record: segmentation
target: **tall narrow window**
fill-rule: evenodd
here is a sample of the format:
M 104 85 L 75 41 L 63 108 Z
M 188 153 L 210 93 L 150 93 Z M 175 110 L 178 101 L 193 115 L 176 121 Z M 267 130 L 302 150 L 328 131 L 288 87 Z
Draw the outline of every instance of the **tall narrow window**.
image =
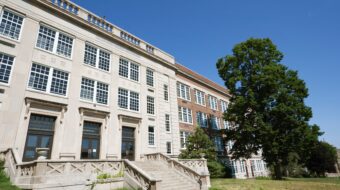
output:
M 186 148 L 187 141 L 190 134 L 189 132 L 181 131 L 180 132 L 180 144 L 182 149 Z
M 110 67 L 110 53 L 95 47 L 89 44 L 86 44 L 85 46 L 84 63 L 100 69 L 105 71 L 109 71 Z
M 210 108 L 214 110 L 218 110 L 217 98 L 213 96 L 209 95 L 209 100 Z
M 225 120 L 223 120 L 224 129 L 229 129 L 229 122 Z
M 150 146 L 154 146 L 155 144 L 155 136 L 154 127 L 150 126 L 148 128 L 148 143 Z
M 166 132 L 171 132 L 170 121 L 170 115 L 169 114 L 165 114 L 165 126 Z
M 223 144 L 222 137 L 218 136 L 216 136 L 215 135 L 214 140 L 215 147 L 218 152 L 222 152 L 223 150 Z
M 201 127 L 207 127 L 207 120 L 208 122 L 207 118 L 207 114 L 202 112 L 196 112 L 196 114 L 197 124 Z
M 118 105 L 120 108 L 127 109 L 134 111 L 139 111 L 139 94 L 135 92 L 120 88 L 118 90 Z
M 38 156 L 36 152 L 36 148 L 48 148 L 48 153 L 47 158 L 49 159 L 51 155 L 55 124 L 56 118 L 54 117 L 42 115 L 35 114 L 31 114 L 27 133 L 26 142 L 24 152 L 23 161 L 31 161 L 37 159 Z
M 74 39 L 68 35 L 62 33 L 54 29 L 41 25 L 39 31 L 39 33 L 36 46 L 37 47 L 44 50 L 49 51 L 56 54 L 61 55 L 65 57 L 70 58 L 72 54 L 73 43 Z
M 81 159 L 97 159 L 99 158 L 100 150 L 100 139 L 101 123 L 92 122 L 86 121 L 84 121 L 83 128 L 83 132 L 81 150 Z
M 228 102 L 222 100 L 220 101 L 221 103 L 221 110 L 222 112 L 226 112 L 228 107 Z
M 11 11 L 4 9 L 1 16 L 0 33 L 2 35 L 13 39 L 18 40 L 20 35 L 24 17 L 17 15 L 19 14 L 14 13 Z
M 147 97 L 147 113 L 150 114 L 154 115 L 155 113 L 155 112 L 154 97 L 148 96 Z
M 108 104 L 108 94 L 109 88 L 108 84 L 107 84 L 83 77 L 82 79 L 81 86 L 80 98 L 84 100 L 85 100 L 102 104 Z
M 217 130 L 220 129 L 219 124 L 219 118 L 213 115 L 211 115 L 210 118 L 211 122 L 211 126 L 212 128 Z
M 149 69 L 147 69 L 146 72 L 146 77 L 147 85 L 151 86 L 152 88 L 154 85 L 154 74 L 153 70 Z
M 179 121 L 181 122 L 188 123 L 192 124 L 192 113 L 191 109 L 183 107 L 178 106 L 180 107 L 178 107 L 179 115 Z
M 195 92 L 196 103 L 200 105 L 205 105 L 205 93 L 196 89 Z
M 4 83 L 8 84 L 9 82 L 10 76 L 11 74 L 14 61 L 14 57 L 1 53 L 0 54 L 0 83 Z
M 191 100 L 190 95 L 190 87 L 182 83 L 179 83 L 178 81 L 177 86 L 177 91 L 178 97 L 182 98 L 186 100 Z
M 163 88 L 164 90 L 164 100 L 167 101 L 169 100 L 169 92 L 168 85 L 164 84 Z
M 28 87 L 35 90 L 42 91 L 49 93 L 65 96 L 66 96 L 67 92 L 68 79 L 69 75 L 68 73 L 63 71 L 52 68 L 45 66 L 39 64 L 33 63 L 31 69 Z
M 166 142 L 166 153 L 168 154 L 172 154 L 172 149 L 171 142 Z

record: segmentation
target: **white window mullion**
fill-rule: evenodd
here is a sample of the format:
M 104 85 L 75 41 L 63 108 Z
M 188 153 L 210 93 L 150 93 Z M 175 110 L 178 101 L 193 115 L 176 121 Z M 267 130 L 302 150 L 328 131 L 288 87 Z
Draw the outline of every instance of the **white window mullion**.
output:
M 128 92 L 127 103 L 127 109 L 131 110 L 130 109 L 130 90 L 126 91 Z
M 58 43 L 59 39 L 58 41 L 59 37 L 59 31 L 56 31 L 55 39 L 54 42 L 53 47 L 53 51 L 51 52 L 56 53 L 57 53 L 57 47 Z
M 97 103 L 97 98 L 96 100 L 97 94 L 97 81 L 94 81 L 94 87 L 93 98 L 93 102 Z
M 49 94 L 50 92 L 52 80 L 54 69 L 52 68 L 49 69 L 49 74 L 47 84 L 46 90 Z
M 99 68 L 99 56 L 100 50 L 98 47 L 97 50 L 96 59 L 96 63 L 95 67 L 98 68 Z

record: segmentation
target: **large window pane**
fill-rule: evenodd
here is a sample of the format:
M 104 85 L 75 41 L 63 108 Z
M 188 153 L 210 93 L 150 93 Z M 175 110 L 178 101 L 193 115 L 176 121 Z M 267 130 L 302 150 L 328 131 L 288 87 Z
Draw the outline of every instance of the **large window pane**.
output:
M 7 10 L 4 10 L 1 19 L 0 30 L 0 34 L 7 37 L 18 40 L 20 35 L 21 29 L 23 22 L 23 17 L 22 17 Z

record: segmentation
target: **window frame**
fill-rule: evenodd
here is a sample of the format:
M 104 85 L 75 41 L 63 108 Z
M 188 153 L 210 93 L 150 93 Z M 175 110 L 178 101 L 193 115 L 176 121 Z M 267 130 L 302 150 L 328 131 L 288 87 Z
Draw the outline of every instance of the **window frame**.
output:
M 165 129 L 166 133 L 171 133 L 172 131 L 171 127 L 171 123 L 170 114 L 165 114 Z
M 149 87 L 154 88 L 155 86 L 155 82 L 154 78 L 155 80 L 154 73 L 155 73 L 153 69 L 149 68 L 147 68 L 146 71 L 146 85 Z M 151 72 L 152 75 L 148 75 L 151 74 L 147 72 Z M 152 84 L 152 85 L 148 83 L 151 82 Z M 149 79 L 151 80 L 153 81 L 149 81 Z
M 1 24 L 3 17 L 4 12 L 7 11 L 15 15 L 23 18 L 23 19 L 20 30 L 19 34 L 18 39 L 12 38 L 11 37 L 0 34 L 0 36 L 9 40 L 12 40 L 16 42 L 20 42 L 22 36 L 24 25 L 25 25 L 26 15 L 25 15 L 14 10 L 10 9 L 7 7 L 3 6 L 1 10 L 0 8 L 1 13 L 0 11 L 0 24 Z
M 191 134 L 190 132 L 184 131 L 180 131 L 180 147 L 181 149 L 185 149 L 187 148 L 186 146 L 188 138 Z M 182 142 L 182 138 L 183 140 L 183 145 Z
M 155 127 L 150 125 L 148 127 L 148 146 L 151 147 L 156 147 L 156 143 L 155 138 L 156 134 L 155 136 Z M 150 144 L 150 135 L 152 135 L 153 144 Z M 153 132 L 150 132 L 150 128 L 154 129 L 153 130 Z
M 167 84 L 163 84 L 163 88 L 164 98 L 163 96 L 164 101 L 169 102 L 169 85 Z
M 183 123 L 190 124 L 192 125 L 193 123 L 192 110 L 189 108 L 184 107 L 180 106 L 178 106 L 178 112 L 181 113 L 181 117 L 179 118 L 179 122 Z M 184 121 L 184 116 L 186 113 L 186 120 L 188 121 Z M 191 122 L 189 122 L 189 115 L 192 117 L 191 118 Z M 184 110 L 187 110 L 185 114 L 184 111 Z M 190 115 L 189 113 L 189 109 L 190 111 Z
M 92 44 L 93 43 L 87 42 L 85 42 L 84 51 L 83 64 L 92 68 L 95 68 L 101 70 L 101 71 L 111 73 L 112 63 L 112 57 L 111 52 L 102 48 Z M 85 62 L 86 51 L 86 47 L 87 45 L 91 47 L 96 49 L 96 57 L 95 64 L 93 67 L 92 65 Z M 107 70 L 100 68 L 99 69 L 100 57 L 100 52 L 103 52 L 109 54 L 109 69 Z
M 228 101 L 225 101 L 221 99 L 220 101 L 221 107 L 221 112 L 223 113 L 227 111 L 229 103 Z
M 196 113 L 196 120 L 197 124 L 201 124 L 201 121 L 205 123 L 205 125 L 202 125 L 199 127 L 203 128 L 207 128 L 208 126 L 208 114 L 204 112 L 198 111 Z M 203 119 L 205 119 L 205 121 L 201 120 Z M 204 118 L 203 116 L 204 116 L 206 117 Z M 203 117 L 199 117 L 200 116 L 201 116 Z
M 177 82 L 176 86 L 177 90 L 177 97 L 187 101 L 191 101 L 191 90 L 190 86 L 180 82 Z M 182 85 L 183 86 L 185 93 L 184 91 L 184 96 L 183 98 L 182 89 Z M 188 94 L 188 98 L 187 96 Z
M 156 114 L 155 103 L 155 97 L 151 96 L 148 95 L 147 98 L 147 114 L 150 115 L 154 116 Z M 150 98 L 154 101 L 153 102 L 149 102 L 149 98 Z M 149 111 L 151 111 L 154 113 L 149 113 Z M 153 110 L 149 110 L 149 108 L 151 109 Z
M 1 52 L 0 51 L 0 55 L 3 54 L 5 56 L 12 57 L 13 59 L 10 72 L 9 74 L 9 78 L 7 83 L 3 82 L 0 81 L 0 85 L 5 86 L 10 86 L 13 74 L 13 72 L 15 65 L 16 57 L 9 54 L 8 54 Z M 0 64 L 1 66 L 1 61 Z
M 56 28 L 55 28 L 43 23 L 40 23 L 39 26 L 35 43 L 35 48 L 45 52 L 50 53 L 57 56 L 67 59 L 72 60 L 73 58 L 75 42 L 76 37 Z M 40 27 L 44 27 L 55 32 L 56 33 L 54 39 L 52 50 L 53 51 L 46 50 L 40 47 L 38 47 L 38 42 L 40 31 Z M 72 39 L 72 44 L 71 53 L 70 57 L 68 57 L 62 54 L 58 54 L 57 51 L 58 48 L 59 36 L 61 34 Z
M 120 57 L 119 60 L 118 76 L 122 78 L 127 79 L 134 82 L 140 83 L 140 75 L 141 65 L 135 62 L 129 60 L 129 59 L 122 57 Z M 120 68 L 121 60 L 123 60 L 127 62 L 128 64 L 128 73 L 127 77 L 124 76 L 120 74 Z M 138 80 L 135 80 L 131 78 L 131 69 L 132 71 L 131 65 L 133 64 L 137 66 L 138 66 Z
M 139 108 L 141 108 L 140 105 L 141 105 L 140 102 L 141 97 L 139 92 L 133 91 L 125 88 L 119 87 L 118 88 L 117 95 L 118 95 L 117 99 L 117 103 L 118 109 L 125 110 L 133 112 L 139 113 L 141 109 Z M 127 101 L 127 108 L 120 107 L 119 102 L 119 89 L 126 90 L 128 92 Z M 138 111 L 134 110 L 132 110 L 130 109 L 131 95 L 130 97 L 131 92 L 138 94 Z
M 218 101 L 217 97 L 214 96 L 209 94 L 208 97 L 209 101 L 209 105 L 210 109 L 215 110 L 213 111 L 218 111 Z M 215 100 L 217 101 L 213 104 L 216 106 L 216 110 L 212 105 L 213 105 L 212 102 L 214 100 Z
M 79 95 L 80 100 L 88 103 L 92 103 L 104 106 L 109 106 L 110 98 L 109 100 L 110 94 L 110 85 L 107 83 L 100 81 L 95 80 L 88 77 L 83 76 L 81 77 L 80 88 L 80 97 Z M 93 94 L 92 101 L 88 100 L 89 99 L 84 99 L 81 97 L 82 87 L 82 82 L 83 78 L 86 79 L 93 81 L 94 81 Z M 98 83 L 100 83 L 104 84 L 108 86 L 108 88 L 107 93 L 108 91 L 107 98 L 107 104 L 102 104 L 104 103 L 97 102 L 97 97 Z
M 202 90 L 195 89 L 195 103 L 202 106 L 206 106 L 205 92 L 201 91 Z M 204 103 L 199 103 L 198 100 L 199 95 L 198 97 L 199 92 L 201 94 L 200 99 L 201 97 L 201 101 Z
M 173 153 L 172 146 L 172 142 L 171 141 L 167 141 L 166 144 L 166 153 L 167 155 L 171 155 Z M 169 147 L 167 146 L 170 145 Z M 169 150 L 171 151 L 168 151 Z
M 67 71 L 59 69 L 57 69 L 53 67 L 43 64 L 38 63 L 36 62 L 32 62 L 31 67 L 30 65 L 29 75 L 27 83 L 27 85 L 26 89 L 30 91 L 47 94 L 60 97 L 67 98 L 68 98 L 69 89 L 70 83 L 71 73 Z M 35 89 L 29 86 L 30 82 L 30 79 L 32 74 L 32 70 L 33 64 L 39 65 L 44 67 L 48 67 L 49 69 L 48 77 L 47 81 L 46 88 L 44 91 L 42 90 Z M 54 70 L 60 71 L 68 74 L 68 78 L 67 82 L 66 93 L 65 95 L 54 93 L 51 92 L 51 87 L 53 78 L 53 74 Z

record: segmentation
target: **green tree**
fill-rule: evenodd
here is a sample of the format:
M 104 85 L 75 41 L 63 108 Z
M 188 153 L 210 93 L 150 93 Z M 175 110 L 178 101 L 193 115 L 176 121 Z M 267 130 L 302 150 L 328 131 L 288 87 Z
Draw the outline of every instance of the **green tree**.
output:
M 217 65 L 220 77 L 223 79 L 232 96 L 230 102 L 225 118 L 235 126 L 226 131 L 227 139 L 235 142 L 231 151 L 234 158 L 244 157 L 249 158 L 253 153 L 257 154 L 260 149 L 265 161 L 274 168 L 274 176 L 277 180 L 282 178 L 282 167 L 288 165 L 290 153 L 305 153 L 306 144 L 310 143 L 311 139 L 318 139 L 312 136 L 318 135 L 319 129 L 317 128 L 317 133 L 312 133 L 312 128 L 308 123 L 312 115 L 311 108 L 305 105 L 304 100 L 308 95 L 308 90 L 305 85 L 304 81 L 298 78 L 298 73 L 289 69 L 280 63 L 283 57 L 283 55 L 269 39 L 255 39 L 252 38 L 242 43 L 236 45 L 233 49 L 232 54 L 218 60 Z
M 186 144 L 186 149 L 182 151 L 179 157 L 185 159 L 194 159 L 201 158 L 201 155 L 204 154 L 206 159 L 210 161 L 216 160 L 216 154 L 215 147 L 213 143 L 209 138 L 207 134 L 204 132 L 202 128 L 198 127 L 197 127 L 194 133 L 188 137 L 188 140 Z
M 309 171 L 313 174 L 317 176 L 325 176 L 325 172 L 331 172 L 329 173 L 335 172 L 335 165 L 337 162 L 337 151 L 335 147 L 330 144 L 326 142 L 318 142 L 316 146 L 312 149 L 311 155 L 306 165 Z

